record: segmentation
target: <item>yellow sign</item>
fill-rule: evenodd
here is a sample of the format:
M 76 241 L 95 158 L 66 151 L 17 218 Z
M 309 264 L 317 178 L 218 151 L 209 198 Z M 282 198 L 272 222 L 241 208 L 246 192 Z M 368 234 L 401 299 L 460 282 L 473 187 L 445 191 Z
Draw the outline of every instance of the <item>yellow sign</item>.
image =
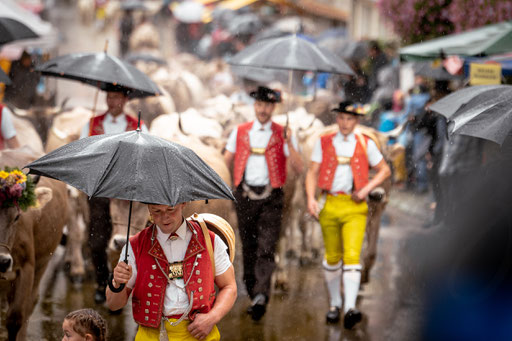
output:
M 501 75 L 502 73 L 501 64 L 486 64 L 470 63 L 470 85 L 484 85 L 501 84 Z

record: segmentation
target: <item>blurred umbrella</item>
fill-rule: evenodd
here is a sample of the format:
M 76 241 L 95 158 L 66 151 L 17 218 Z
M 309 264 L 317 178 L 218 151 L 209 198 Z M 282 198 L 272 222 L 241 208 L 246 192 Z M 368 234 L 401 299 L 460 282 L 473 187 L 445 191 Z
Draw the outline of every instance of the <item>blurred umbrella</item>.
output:
M 129 232 L 131 220 L 131 210 L 133 201 L 174 206 L 180 203 L 199 200 L 218 199 L 235 200 L 228 186 L 213 169 L 208 166 L 200 157 L 188 148 L 152 135 L 143 133 L 138 130 L 117 134 L 106 134 L 84 138 L 70 143 L 38 159 L 26 166 L 31 174 L 41 175 L 62 181 L 84 192 L 91 197 L 115 198 L 130 201 L 130 205 L 128 221 L 127 244 L 129 243 Z M 114 290 L 121 291 L 125 286 Z
M 432 62 L 417 62 L 413 67 L 415 74 L 418 75 L 435 80 L 444 81 L 454 80 L 463 78 L 463 75 L 452 75 L 441 65 L 438 67 L 433 67 Z
M 178 20 L 184 23 L 198 23 L 202 22 L 204 11 L 204 6 L 200 3 L 191 0 L 187 0 L 176 5 L 172 10 L 174 17 Z
M 236 11 L 218 6 L 213 9 L 213 10 L 211 14 L 212 20 L 223 28 L 227 29 L 232 19 L 236 16 Z
M 167 65 L 167 61 L 162 58 L 146 53 L 129 53 L 125 58 L 126 61 L 133 64 L 139 61 L 157 63 L 155 64 L 162 65 Z
M 306 71 L 323 72 L 353 75 L 354 73 L 348 65 L 342 60 L 330 52 L 319 47 L 315 44 L 295 35 L 291 35 L 279 38 L 273 38 L 259 41 L 249 46 L 231 58 L 228 63 L 232 65 L 276 69 Z
M 144 11 L 148 10 L 148 9 L 143 2 L 134 0 L 126 0 L 128 1 L 123 1 L 121 5 L 121 9 L 126 11 L 130 11 L 140 10 Z
M 510 104 L 512 100 L 512 85 L 482 85 L 464 88 L 445 97 L 430 106 L 430 110 L 443 115 L 450 121 L 449 127 L 450 133 L 477 137 L 492 141 L 501 145 L 512 129 L 512 107 Z
M 58 33 L 50 23 L 42 20 L 39 16 L 34 14 L 20 6 L 16 1 L 10 0 L 0 0 L 0 17 L 12 19 L 21 23 L 28 27 L 36 35 L 32 37 L 14 41 L 3 47 L 3 49 L 12 48 L 22 49 L 27 47 L 50 48 L 55 47 L 58 43 L 59 38 Z M 0 40 L 2 40 L 4 34 L 0 34 Z
M 124 91 L 130 98 L 145 97 L 159 95 L 160 92 L 156 84 L 152 81 L 143 73 L 130 64 L 123 61 L 116 57 L 103 52 L 97 53 L 76 53 L 57 57 L 39 66 L 36 70 L 41 72 L 43 75 L 75 80 L 91 85 L 95 86 L 104 91 Z
M 27 26 L 21 22 L 15 19 L 3 17 L 0 17 L 0 45 L 4 44 L 18 40 L 37 38 L 38 36 L 34 31 Z
M 252 35 L 260 30 L 263 25 L 260 19 L 257 15 L 252 13 L 240 15 L 234 17 L 230 20 L 227 28 L 231 35 Z
M 284 83 L 288 82 L 288 73 L 282 70 L 266 69 L 244 66 L 236 66 L 232 65 L 230 68 L 233 74 L 241 78 L 243 78 L 260 83 L 269 83 L 273 81 L 278 81 Z
M 6 85 L 10 85 L 11 84 L 11 80 L 9 78 L 5 73 L 1 67 L 0 69 L 0 83 L 2 83 Z
M 266 28 L 254 35 L 253 39 L 252 39 L 254 43 L 260 41 L 260 40 L 264 40 L 272 38 L 278 38 L 291 35 L 289 34 L 291 33 L 277 29 L 279 28 L 269 27 L 271 28 Z

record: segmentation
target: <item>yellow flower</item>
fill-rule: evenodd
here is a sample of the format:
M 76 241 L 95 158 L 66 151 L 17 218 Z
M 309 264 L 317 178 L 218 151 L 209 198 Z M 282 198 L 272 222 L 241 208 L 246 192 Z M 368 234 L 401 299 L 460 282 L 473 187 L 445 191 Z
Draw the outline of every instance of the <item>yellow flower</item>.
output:
M 22 171 L 18 170 L 14 170 L 10 173 L 16 178 L 16 183 L 20 184 L 25 182 L 27 178 L 25 174 Z
M 0 178 L 5 179 L 9 176 L 9 173 L 5 171 L 0 171 Z

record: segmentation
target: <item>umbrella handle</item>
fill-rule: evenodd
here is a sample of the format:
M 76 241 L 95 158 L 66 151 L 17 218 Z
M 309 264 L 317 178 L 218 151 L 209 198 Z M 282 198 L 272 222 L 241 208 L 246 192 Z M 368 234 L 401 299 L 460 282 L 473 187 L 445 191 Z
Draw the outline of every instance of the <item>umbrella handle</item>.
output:
M 120 284 L 120 285 L 118 288 L 114 287 L 113 282 L 112 284 L 113 278 L 113 273 L 110 273 L 108 281 L 108 285 L 110 290 L 115 293 L 118 293 L 124 290 L 125 285 L 124 283 Z

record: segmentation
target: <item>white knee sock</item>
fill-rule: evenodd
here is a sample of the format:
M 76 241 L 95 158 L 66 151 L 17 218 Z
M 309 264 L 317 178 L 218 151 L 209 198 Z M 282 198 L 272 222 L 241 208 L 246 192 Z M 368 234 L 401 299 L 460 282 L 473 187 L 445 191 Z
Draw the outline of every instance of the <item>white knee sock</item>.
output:
M 347 265 L 343 267 L 344 302 L 344 312 L 346 313 L 349 309 L 353 309 L 356 305 L 356 301 L 359 289 L 361 276 L 361 265 Z
M 328 265 L 325 259 L 323 263 L 324 269 L 324 274 L 329 293 L 330 301 L 330 306 L 335 306 L 341 308 L 342 303 L 341 294 L 340 292 L 341 288 L 342 263 L 340 262 L 334 265 Z

